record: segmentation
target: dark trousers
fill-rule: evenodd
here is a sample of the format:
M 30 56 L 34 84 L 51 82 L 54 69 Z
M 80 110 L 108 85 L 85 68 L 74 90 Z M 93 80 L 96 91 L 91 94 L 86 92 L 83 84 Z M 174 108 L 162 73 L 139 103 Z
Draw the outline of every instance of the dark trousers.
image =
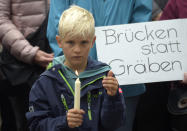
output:
M 28 100 L 29 90 L 30 90 L 28 85 L 24 84 L 16 86 L 12 86 L 6 81 L 1 81 L 0 84 L 0 104 L 2 119 L 2 131 L 27 131 L 27 123 L 26 119 L 25 114 L 28 110 Z
M 2 124 L 0 128 L 1 128 L 1 131 L 16 131 L 16 126 L 15 119 L 12 106 L 11 105 L 10 100 L 4 95 L 0 93 L 0 105 L 1 121 L 2 123 L 0 124 Z
M 163 82 L 161 83 L 154 83 L 146 84 L 146 92 L 142 95 L 138 104 L 136 117 L 135 119 L 134 130 L 132 131 L 171 131 L 170 124 L 171 117 L 167 109 L 168 96 L 169 92 L 169 88 L 170 86 L 168 82 Z

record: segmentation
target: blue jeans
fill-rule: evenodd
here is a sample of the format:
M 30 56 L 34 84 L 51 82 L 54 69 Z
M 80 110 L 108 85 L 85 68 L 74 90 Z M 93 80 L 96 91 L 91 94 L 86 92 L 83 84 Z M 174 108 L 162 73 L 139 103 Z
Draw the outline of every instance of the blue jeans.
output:
M 136 96 L 130 97 L 125 97 L 126 109 L 125 113 L 126 117 L 125 122 L 123 125 L 124 126 L 122 126 L 116 130 L 114 131 L 132 131 L 133 127 L 133 124 L 136 112 L 136 108 L 140 97 L 140 95 Z

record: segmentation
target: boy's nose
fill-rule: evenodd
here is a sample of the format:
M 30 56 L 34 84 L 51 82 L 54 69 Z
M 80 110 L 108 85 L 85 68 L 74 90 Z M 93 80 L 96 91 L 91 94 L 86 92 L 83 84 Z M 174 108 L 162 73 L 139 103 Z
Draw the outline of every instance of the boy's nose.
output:
M 76 47 L 75 45 L 74 51 L 79 53 L 81 50 L 80 46 L 78 44 Z

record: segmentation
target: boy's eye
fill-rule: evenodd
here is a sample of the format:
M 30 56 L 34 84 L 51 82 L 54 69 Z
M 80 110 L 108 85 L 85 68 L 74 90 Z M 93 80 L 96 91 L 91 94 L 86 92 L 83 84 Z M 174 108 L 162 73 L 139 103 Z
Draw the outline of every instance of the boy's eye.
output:
M 86 40 L 83 41 L 81 41 L 81 44 L 88 44 L 90 42 Z
M 72 41 L 66 41 L 67 44 L 74 44 L 74 42 Z

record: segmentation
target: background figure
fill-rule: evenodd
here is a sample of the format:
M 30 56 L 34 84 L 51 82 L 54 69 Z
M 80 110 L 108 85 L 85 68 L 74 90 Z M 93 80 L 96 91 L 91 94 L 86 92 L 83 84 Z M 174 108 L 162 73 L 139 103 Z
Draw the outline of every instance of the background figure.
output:
M 15 58 L 21 62 L 25 63 L 28 65 L 37 65 L 44 68 L 51 62 L 53 58 L 53 54 L 49 54 L 39 49 L 39 47 L 31 45 L 26 38 L 28 36 L 33 33 L 39 28 L 46 16 L 48 11 L 49 1 L 47 0 L 39 0 L 35 1 L 31 0 L 0 0 L 0 42 L 3 46 L 3 51 L 7 50 L 7 53 L 12 55 Z M 4 74 L 6 78 L 0 81 L 4 84 L 1 84 L 1 93 L 4 93 L 5 100 L 10 100 L 11 105 L 15 118 L 16 125 L 17 129 L 12 129 L 19 131 L 27 131 L 26 125 L 26 121 L 25 114 L 28 109 L 28 96 L 30 88 L 28 84 L 29 80 L 25 83 L 20 83 L 16 85 L 10 84 L 8 77 L 7 79 L 7 74 Z M 5 112 L 7 110 L 1 110 L 2 114 L 7 117 L 9 117 L 9 114 Z M 2 119 L 3 123 L 7 125 L 6 130 L 7 131 L 8 127 L 10 126 L 9 123 L 4 123 L 6 120 Z M 21 72 L 15 79 L 21 75 Z M 5 109 L 9 108 L 10 106 L 7 106 Z M 2 53 L 1 54 L 1 58 L 3 58 Z M 5 103 L 7 101 L 2 101 Z M 3 55 L 6 56 L 6 54 Z
M 116 0 L 89 0 L 85 1 L 79 0 L 51 0 L 50 13 L 49 12 L 48 27 L 47 36 L 50 43 L 50 45 L 53 50 L 55 54 L 55 56 L 62 54 L 62 52 L 58 46 L 55 37 L 57 34 L 57 30 L 59 18 L 62 12 L 72 4 L 78 5 L 90 11 L 93 15 L 95 19 L 95 25 L 98 26 L 103 26 L 112 25 L 123 24 L 141 22 L 149 21 L 151 19 L 152 7 L 152 1 L 150 0 Z M 139 96 L 145 92 L 145 88 L 144 84 L 139 84 L 135 85 L 121 86 L 122 89 L 126 100 L 126 123 L 124 123 L 124 126 L 118 131 L 131 131 L 135 115 L 136 110 L 136 106 L 138 102 L 139 98 Z M 92 58 L 97 59 L 96 47 L 94 46 L 91 50 L 90 55 Z
M 179 81 L 176 81 L 170 82 L 170 90 L 168 100 L 168 110 L 171 116 L 170 123 L 170 127 L 172 130 L 173 131 L 186 131 L 187 129 L 187 123 L 186 125 L 187 117 L 187 91 L 186 76 L 186 72 L 184 75 L 184 80 L 183 82 Z M 169 0 L 167 5 L 166 6 L 160 19 L 161 20 L 178 19 L 183 18 L 187 18 L 187 1 L 183 0 Z M 181 99 L 183 99 L 183 101 L 178 101 Z M 184 44 L 186 44 L 185 42 Z M 175 102 L 176 100 L 176 104 Z M 186 83 L 183 83 L 184 82 Z
M 181 84 L 181 80 L 180 82 L 166 82 L 150 83 L 146 84 L 147 90 L 147 91 L 141 98 L 138 107 L 136 120 L 135 127 L 134 131 L 172 131 L 185 131 L 187 130 L 186 123 L 187 117 L 184 115 L 173 115 L 168 112 L 168 104 L 169 106 L 168 96 L 171 96 L 171 91 L 170 93 L 171 88 L 177 89 L 175 88 L 185 89 L 187 86 L 183 84 Z M 162 20 L 167 19 L 186 18 L 187 16 L 185 11 L 187 11 L 187 2 L 185 2 L 181 0 L 169 0 L 168 3 L 164 9 L 162 14 L 161 17 Z

